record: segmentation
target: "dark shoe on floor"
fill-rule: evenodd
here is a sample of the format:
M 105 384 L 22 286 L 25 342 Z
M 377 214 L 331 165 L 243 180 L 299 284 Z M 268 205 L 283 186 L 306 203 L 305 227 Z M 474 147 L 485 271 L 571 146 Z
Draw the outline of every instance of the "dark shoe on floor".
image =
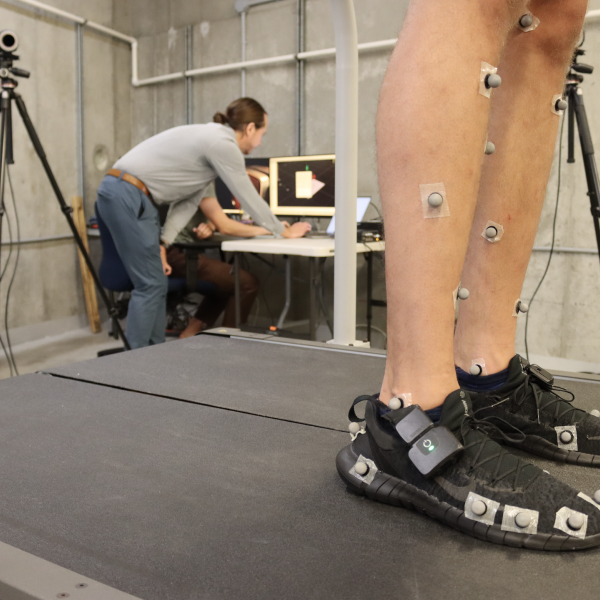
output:
M 486 433 L 496 428 L 491 422 L 474 418 L 468 393 L 458 390 L 446 397 L 439 426 L 428 432 L 411 446 L 425 454 L 432 433 L 441 439 L 441 426 L 446 427 L 465 447 L 432 477 L 424 477 L 409 457 L 410 446 L 396 432 L 415 407 L 401 408 L 380 416 L 380 408 L 385 408 L 375 395 L 359 397 L 355 403 L 366 401 L 365 419 L 366 427 L 353 435 L 353 442 L 339 452 L 336 461 L 338 473 L 351 491 L 385 503 L 422 512 L 478 539 L 504 545 L 540 550 L 577 550 L 600 545 L 600 505 L 538 468 L 519 459 L 490 439 Z M 513 430 L 512 435 L 518 436 L 519 432 Z
M 545 458 L 567 463 L 587 466 L 600 467 L 600 417 L 577 408 L 572 404 L 574 397 L 572 393 L 554 384 L 552 375 L 535 365 L 531 365 L 522 357 L 516 355 L 509 363 L 507 381 L 502 387 L 489 392 L 470 392 L 477 419 L 495 417 L 494 422 L 505 431 L 510 430 L 504 425 L 507 423 L 521 430 L 526 436 L 522 441 L 507 442 L 513 446 L 525 451 Z

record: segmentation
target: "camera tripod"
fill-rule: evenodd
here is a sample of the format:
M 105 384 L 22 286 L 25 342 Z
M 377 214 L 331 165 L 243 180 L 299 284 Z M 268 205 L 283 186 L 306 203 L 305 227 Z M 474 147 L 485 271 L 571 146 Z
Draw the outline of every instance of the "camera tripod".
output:
M 5 212 L 4 197 L 5 193 L 8 164 L 14 164 L 12 138 L 12 105 L 14 101 L 36 152 L 42 164 L 55 195 L 72 232 L 76 243 L 92 276 L 99 294 L 107 309 L 110 317 L 115 317 L 118 313 L 105 291 L 100 281 L 72 217 L 73 209 L 67 205 L 52 171 L 43 148 L 29 116 L 23 98 L 15 91 L 19 83 L 10 76 L 27 78 L 31 75 L 28 71 L 13 66 L 13 61 L 19 58 L 14 53 L 18 46 L 18 38 L 13 32 L 5 30 L 0 33 L 0 244 L 2 231 L 2 222 Z M 113 321 L 126 350 L 130 350 L 130 346 L 119 322 L 116 318 Z
M 568 100 L 568 163 L 574 163 L 574 141 L 575 119 L 577 123 L 586 177 L 597 244 L 600 258 L 600 184 L 594 154 L 594 148 L 583 99 L 583 91 L 578 85 L 584 81 L 583 74 L 590 74 L 594 71 L 592 66 L 578 63 L 578 58 L 586 53 L 580 46 L 576 50 L 566 82 L 566 96 Z

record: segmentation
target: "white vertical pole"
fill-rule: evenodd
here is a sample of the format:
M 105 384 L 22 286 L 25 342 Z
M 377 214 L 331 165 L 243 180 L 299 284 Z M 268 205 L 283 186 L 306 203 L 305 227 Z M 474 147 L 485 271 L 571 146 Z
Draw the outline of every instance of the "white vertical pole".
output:
M 246 61 L 246 51 L 247 41 L 246 37 L 247 31 L 247 13 L 245 9 L 241 14 L 241 58 L 242 62 Z M 244 97 L 246 96 L 246 69 L 241 69 L 241 96 Z
M 356 242 L 357 179 L 358 157 L 358 47 L 356 19 L 352 0 L 331 0 L 336 46 L 336 144 L 335 210 L 336 218 L 334 291 L 334 338 L 331 343 L 346 345 L 354 344 L 356 340 L 356 296 L 357 278 L 356 273 L 357 263 Z
M 83 47 L 83 25 L 76 23 L 75 28 L 76 56 L 75 76 L 76 80 L 76 105 L 77 167 L 78 182 L 77 187 L 79 196 L 85 198 L 86 179 L 85 166 L 85 144 L 84 95 L 84 70 Z

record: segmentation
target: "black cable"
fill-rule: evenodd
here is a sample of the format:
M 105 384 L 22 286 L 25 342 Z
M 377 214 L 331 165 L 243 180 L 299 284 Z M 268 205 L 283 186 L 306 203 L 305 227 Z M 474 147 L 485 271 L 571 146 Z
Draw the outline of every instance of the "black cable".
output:
M 11 342 L 8 324 L 9 308 L 10 295 L 15 278 L 18 266 L 20 255 L 20 243 L 21 239 L 20 232 L 20 225 L 14 191 L 10 174 L 10 169 L 7 164 L 6 170 L 11 196 L 11 200 L 15 216 L 17 239 L 17 248 L 15 261 L 11 278 L 7 291 L 5 307 L 5 333 L 9 352 L 16 375 L 18 376 L 19 373 L 14 356 Z
M 529 308 L 526 314 L 525 331 L 524 336 L 526 355 L 527 360 L 529 361 L 528 336 L 528 327 L 529 317 L 531 313 L 531 307 L 536 296 L 548 272 L 553 255 L 556 238 L 556 226 L 561 184 L 562 162 L 562 150 L 564 126 L 566 119 L 563 115 L 563 117 L 561 126 L 559 147 L 558 166 L 557 193 L 556 197 L 554 217 L 553 216 L 552 239 L 551 246 L 547 263 L 545 270 L 529 302 Z
M 8 256 L 5 263 L 4 267 L 0 274 L 0 282 L 3 280 L 4 276 L 7 271 L 11 258 L 13 251 L 13 239 L 12 232 L 11 221 L 8 215 L 5 210 L 5 216 L 7 225 L 9 241 L 9 249 Z M 14 370 L 12 362 L 9 353 L 5 344 L 1 336 L 0 337 L 0 345 L 6 358 L 9 368 L 10 377 L 14 377 Z

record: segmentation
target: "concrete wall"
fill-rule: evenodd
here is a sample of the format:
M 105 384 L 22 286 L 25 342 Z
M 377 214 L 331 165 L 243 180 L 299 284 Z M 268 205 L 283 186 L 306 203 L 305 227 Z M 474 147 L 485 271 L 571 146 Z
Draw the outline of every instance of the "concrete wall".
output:
M 233 0 L 199 2 L 130 0 L 120 5 L 129 9 L 129 33 L 141 37 L 141 78 L 183 68 L 184 60 L 184 27 L 192 24 L 194 32 L 194 67 L 239 61 L 241 56 L 241 33 L 240 18 L 233 8 Z M 596 255 L 558 253 L 554 257 L 546 281 L 540 290 L 530 313 L 529 346 L 532 353 L 600 363 L 600 317 L 596 307 L 600 292 L 600 264 Z M 259 99 L 270 112 L 272 127 L 256 156 L 294 154 L 297 146 L 296 115 L 296 70 L 294 66 L 276 66 L 247 71 L 246 93 Z M 334 101 L 335 83 L 334 60 L 307 61 L 305 75 L 306 89 L 302 151 L 306 154 L 332 152 L 334 148 Z M 360 55 L 360 146 L 359 193 L 373 196 L 375 204 L 379 204 L 374 141 L 374 123 L 378 93 L 389 55 L 385 50 Z M 248 14 L 247 59 L 295 52 L 297 47 L 296 0 L 283 1 L 254 8 Z M 563 155 L 561 197 L 558 216 L 557 247 L 596 248 L 580 153 L 575 165 L 567 165 Z M 132 144 L 166 128 L 185 121 L 184 84 L 177 82 L 134 91 L 132 95 Z M 400 28 L 408 5 L 408 0 L 355 1 L 360 42 L 396 37 Z M 239 72 L 194 79 L 194 122 L 205 122 L 241 93 L 241 81 Z M 306 50 L 312 50 L 334 46 L 330 7 L 328 0 L 306 0 Z M 556 160 L 548 187 L 548 195 L 536 242 L 536 246 L 549 246 L 556 193 L 558 165 Z M 584 88 L 592 132 L 596 144 L 600 143 L 600 106 L 593 93 L 599 77 L 595 74 L 586 78 Z M 260 319 L 277 313 L 282 301 L 277 274 L 267 281 L 266 296 L 254 317 Z M 529 300 L 546 264 L 548 252 L 534 252 L 522 296 Z M 600 56 L 600 24 L 589 24 L 586 46 L 590 63 Z M 364 322 L 366 270 L 359 257 L 358 322 Z M 303 282 L 296 282 L 297 319 L 305 315 Z M 376 273 L 376 295 L 385 295 L 382 268 L 379 264 Z M 332 264 L 326 264 L 326 297 L 331 300 Z M 517 346 L 522 351 L 525 318 L 520 317 Z M 375 308 L 376 324 L 385 329 L 384 311 Z M 250 267 L 265 279 L 268 271 L 253 262 Z M 296 261 L 294 269 L 301 278 L 304 274 L 302 261 Z M 591 0 L 590 9 L 600 8 L 600 0 Z M 271 304 L 269 312 L 265 308 L 265 300 Z
M 19 79 L 19 87 L 61 189 L 68 202 L 77 192 L 75 43 L 75 29 L 73 24 L 21 7 L 16 3 L 3 2 L 0 6 L 1 28 L 14 30 L 20 38 L 18 66 L 32 71 L 31 79 Z M 9 321 L 14 343 L 83 325 L 86 321 L 77 254 L 72 240 L 27 244 L 21 247 L 18 268 L 11 294 Z M 104 173 L 94 167 L 93 154 L 102 147 L 110 163 L 130 145 L 130 89 L 129 46 L 88 30 L 84 37 L 85 81 L 85 129 L 86 181 L 85 198 L 86 216 L 90 216 L 97 186 Z M 14 142 L 15 164 L 10 168 L 19 218 L 21 237 L 29 239 L 66 234 L 70 231 L 19 116 L 14 110 Z M 113 26 L 113 0 L 48 0 L 48 4 L 109 26 Z M 4 329 L 4 310 L 8 281 L 6 277 L 0 284 L 1 328 Z M 15 233 L 14 211 L 7 193 L 7 212 Z M 8 223 L 5 219 L 2 240 L 8 240 Z M 2 245 L 2 264 L 8 258 L 8 248 Z
M 140 38 L 140 78 L 181 70 L 185 64 L 185 27 L 192 26 L 194 41 L 193 67 L 239 61 L 242 55 L 240 18 L 230 0 L 79 0 L 47 0 L 52 3 Z M 110 163 L 133 145 L 158 132 L 186 121 L 184 82 L 172 82 L 135 90 L 131 88 L 128 45 L 86 32 L 86 137 L 87 179 L 86 200 L 88 211 L 101 175 L 91 160 L 97 147 L 104 146 Z M 67 197 L 76 191 L 73 27 L 2 4 L 0 12 L 6 27 L 15 27 L 22 37 L 22 66 L 31 66 L 35 76 L 20 85 L 55 168 Z M 596 255 L 558 253 L 554 258 L 547 277 L 531 309 L 529 332 L 530 352 L 600 363 L 599 312 L 595 307 L 600 294 L 600 264 Z M 23 264 L 15 284 L 11 322 L 16 326 L 83 314 L 76 257 L 71 243 L 27 247 L 22 254 Z M 256 156 L 295 154 L 297 146 L 296 67 L 285 65 L 247 71 L 246 93 L 262 101 L 271 115 L 271 128 Z M 22 219 L 23 237 L 66 232 L 66 223 L 57 210 L 35 158 L 23 137 L 22 126 L 16 125 L 17 162 L 14 179 L 27 219 Z M 307 154 L 334 151 L 334 60 L 324 59 L 306 62 L 306 87 L 302 151 Z M 379 89 L 390 52 L 376 51 L 360 55 L 360 146 L 359 193 L 371 195 L 378 206 L 374 137 L 374 120 Z M 297 0 L 284 0 L 252 9 L 248 16 L 247 59 L 295 52 L 297 47 Z M 575 165 L 567 165 L 563 155 L 561 192 L 557 226 L 557 247 L 595 248 L 595 241 L 579 149 Z M 361 43 L 395 37 L 401 26 L 409 0 L 355 1 Z M 241 78 L 238 72 L 193 79 L 194 122 L 205 122 L 241 93 Z M 306 50 L 312 50 L 335 45 L 328 0 L 306 0 Z M 268 276 L 268 270 L 254 260 L 249 267 L 267 282 L 254 318 L 261 321 L 279 313 L 282 302 L 279 274 Z M 536 244 L 547 247 L 550 243 L 558 170 L 556 160 Z M 600 102 L 594 95 L 599 75 L 589 75 L 583 85 L 594 142 L 600 145 Z M 545 267 L 548 253 L 534 252 L 522 296 L 529 299 Z M 600 23 L 589 24 L 586 45 L 590 64 L 600 58 Z M 297 281 L 295 318 L 306 317 L 305 283 Z M 359 257 L 359 322 L 363 322 L 366 270 Z M 376 272 L 376 296 L 385 295 L 383 271 L 379 262 Z M 331 301 L 332 261 L 325 267 L 327 299 Z M 384 310 L 375 308 L 377 326 L 385 328 Z M 522 350 L 524 318 L 519 319 L 518 346 Z M 302 261 L 297 260 L 294 268 L 300 279 L 305 275 Z M 591 0 L 590 9 L 600 9 L 600 0 Z

